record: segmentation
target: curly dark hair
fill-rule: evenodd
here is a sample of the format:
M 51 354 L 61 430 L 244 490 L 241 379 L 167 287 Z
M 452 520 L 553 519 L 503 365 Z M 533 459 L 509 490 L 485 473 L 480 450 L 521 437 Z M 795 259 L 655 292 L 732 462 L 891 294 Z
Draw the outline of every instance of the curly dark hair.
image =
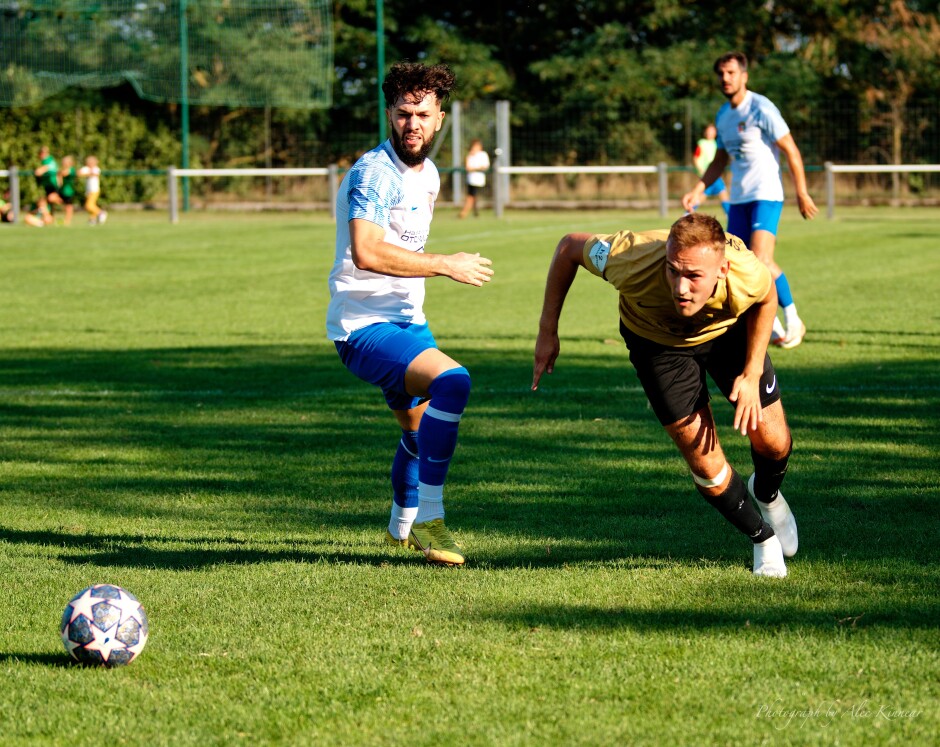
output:
M 456 81 L 455 75 L 448 66 L 442 64 L 434 65 L 426 65 L 422 63 L 401 62 L 392 66 L 383 82 L 382 87 L 387 106 L 392 107 L 401 98 L 409 94 L 421 99 L 433 92 L 439 104 L 445 102 L 455 87 Z

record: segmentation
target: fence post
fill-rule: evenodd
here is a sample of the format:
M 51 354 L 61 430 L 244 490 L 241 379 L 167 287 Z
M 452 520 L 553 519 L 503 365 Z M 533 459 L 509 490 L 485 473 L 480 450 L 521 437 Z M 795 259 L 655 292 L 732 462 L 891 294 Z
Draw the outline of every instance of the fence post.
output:
M 824 165 L 825 174 L 827 205 L 827 219 L 832 220 L 834 216 L 835 198 L 835 186 L 834 173 L 832 167 L 833 165 L 831 161 L 826 161 Z
M 658 172 L 659 196 L 659 213 L 661 217 L 666 217 L 668 209 L 668 179 L 667 164 L 664 162 L 659 162 L 657 166 Z
M 508 167 L 512 166 L 510 119 L 510 102 L 506 100 L 498 100 L 496 104 L 495 112 L 496 116 L 496 132 L 498 161 L 504 166 Z M 509 173 L 501 174 L 497 170 L 494 174 L 494 180 L 500 181 L 499 190 L 504 204 L 508 204 L 510 200 L 511 189 L 510 184 L 510 177 Z
M 336 202 L 339 188 L 338 169 L 338 164 L 330 164 L 328 167 L 329 204 L 330 215 L 332 220 L 336 221 Z
M 459 208 L 463 203 L 463 188 L 464 178 L 462 153 L 463 149 L 462 138 L 462 106 L 460 101 L 454 101 L 451 106 L 450 117 L 451 121 L 452 167 L 452 189 L 454 206 Z
M 11 201 L 13 216 L 13 222 L 16 223 L 20 221 L 20 205 L 21 201 L 20 196 L 19 173 L 18 169 L 15 165 L 10 167 L 9 174 Z
M 502 218 L 505 198 L 503 191 L 503 178 L 502 169 L 503 163 L 502 156 L 502 152 L 500 148 L 495 148 L 494 153 L 493 166 L 492 170 L 493 176 L 493 193 L 494 215 L 497 219 Z
M 169 206 L 169 212 L 170 222 L 175 225 L 178 221 L 178 200 L 177 193 L 176 166 L 170 166 L 167 170 Z

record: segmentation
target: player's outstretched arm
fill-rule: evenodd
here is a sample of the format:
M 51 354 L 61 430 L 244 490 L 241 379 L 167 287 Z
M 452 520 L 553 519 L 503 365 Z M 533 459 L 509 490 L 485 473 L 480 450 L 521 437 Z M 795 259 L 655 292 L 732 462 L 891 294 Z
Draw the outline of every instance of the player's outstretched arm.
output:
M 560 343 L 558 335 L 558 324 L 566 296 L 577 273 L 578 267 L 583 265 L 583 255 L 584 245 L 591 235 L 586 233 L 567 234 L 558 244 L 549 269 L 534 356 L 532 391 L 537 390 L 541 377 L 545 373 L 552 374 L 555 362 L 560 352 Z
M 804 219 L 811 220 L 817 215 L 818 209 L 808 191 L 804 166 L 801 154 L 791 134 L 789 133 L 777 141 L 777 145 L 787 156 L 789 168 L 793 181 L 799 209 Z
M 434 274 L 445 276 L 459 282 L 479 287 L 491 280 L 494 272 L 491 268 L 492 262 L 478 253 L 473 254 L 460 252 L 452 255 L 424 255 L 433 258 L 437 258 L 444 267 Z
M 723 149 L 718 149 L 715 156 L 703 175 L 696 183 L 691 191 L 685 194 L 682 198 L 681 203 L 684 209 L 688 212 L 693 212 L 697 206 L 701 203 L 706 189 L 720 177 L 727 165 L 729 159 L 727 151 Z
M 772 282 L 765 298 L 755 304 L 746 312 L 747 336 L 747 347 L 743 372 L 735 379 L 729 399 L 736 406 L 733 427 L 744 435 L 756 429 L 763 418 L 759 387 L 764 365 L 764 360 L 772 331 L 777 309 L 777 295 L 775 286 Z
M 426 277 L 445 276 L 459 282 L 479 287 L 490 280 L 493 274 L 490 260 L 477 254 L 463 253 L 448 255 L 414 252 L 406 250 L 385 241 L 385 229 L 377 224 L 361 219 L 354 219 L 349 222 L 352 260 L 358 269 L 396 277 Z

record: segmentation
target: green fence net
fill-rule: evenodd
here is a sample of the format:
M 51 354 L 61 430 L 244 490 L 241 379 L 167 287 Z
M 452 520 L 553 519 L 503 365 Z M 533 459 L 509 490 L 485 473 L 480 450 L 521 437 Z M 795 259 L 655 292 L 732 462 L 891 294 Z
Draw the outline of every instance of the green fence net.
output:
M 58 0 L 15 2 L 0 0 L 0 106 L 26 106 L 73 86 L 99 88 L 130 82 L 142 98 L 161 102 L 181 102 L 186 98 L 193 105 L 306 108 L 329 107 L 332 98 L 333 36 L 330 0 L 109 0 L 90 1 Z

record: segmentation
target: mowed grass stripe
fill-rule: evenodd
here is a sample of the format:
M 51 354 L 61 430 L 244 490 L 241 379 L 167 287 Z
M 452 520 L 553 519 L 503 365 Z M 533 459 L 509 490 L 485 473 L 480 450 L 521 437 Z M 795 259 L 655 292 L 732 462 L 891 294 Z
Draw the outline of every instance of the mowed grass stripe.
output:
M 494 259 L 495 281 L 481 290 L 430 279 L 426 309 L 441 348 L 469 367 L 475 383 L 448 485 L 447 518 L 469 551 L 466 569 L 429 568 L 416 555 L 381 544 L 390 499 L 389 464 L 399 435 L 380 395 L 345 372 L 323 331 L 334 226 L 324 215 L 187 215 L 174 227 L 161 215 L 113 215 L 107 226 L 1 231 L 0 316 L 0 506 L 0 743 L 312 744 L 380 745 L 399 738 L 467 744 L 931 744 L 939 728 L 940 621 L 936 459 L 940 449 L 940 350 L 934 306 L 938 210 L 839 210 L 836 221 L 801 222 L 787 206 L 777 250 L 810 331 L 803 346 L 772 352 L 796 447 L 784 491 L 799 520 L 802 547 L 780 584 L 750 576 L 750 547 L 697 496 L 685 466 L 645 403 L 617 332 L 616 293 L 584 272 L 572 288 L 561 327 L 562 352 L 554 374 L 531 394 L 531 358 L 548 261 L 564 232 L 665 227 L 656 213 L 526 212 L 463 221 L 439 206 L 429 250 L 477 251 Z M 152 636 L 140 659 L 125 670 L 106 672 L 69 667 L 56 630 L 63 605 L 81 587 L 103 581 L 121 584 L 141 598 L 151 616 Z M 725 452 L 743 474 L 749 465 L 747 441 L 731 431 L 732 409 L 712 395 Z

